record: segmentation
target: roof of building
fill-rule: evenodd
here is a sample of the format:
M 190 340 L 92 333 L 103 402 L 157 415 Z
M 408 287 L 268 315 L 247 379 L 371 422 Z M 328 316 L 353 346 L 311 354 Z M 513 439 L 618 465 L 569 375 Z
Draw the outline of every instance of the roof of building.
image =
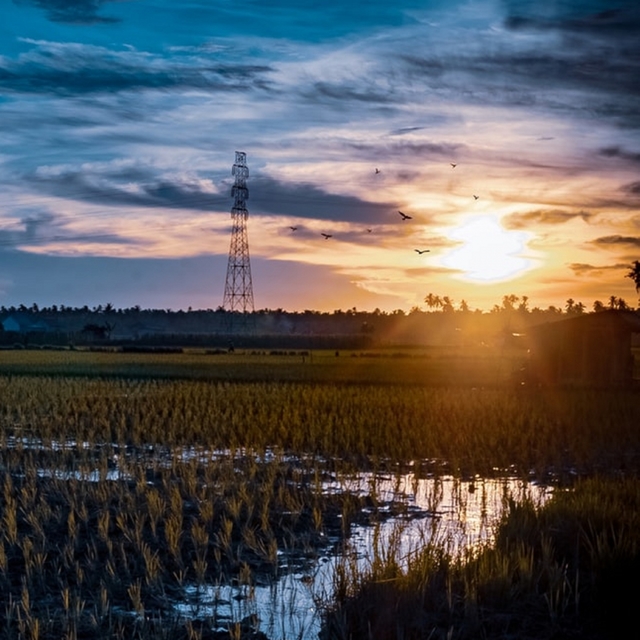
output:
M 578 315 L 568 318 L 533 326 L 527 332 L 533 336 L 549 333 L 560 332 L 569 332 L 598 329 L 628 333 L 640 333 L 640 313 L 633 311 L 608 309 L 603 311 Z

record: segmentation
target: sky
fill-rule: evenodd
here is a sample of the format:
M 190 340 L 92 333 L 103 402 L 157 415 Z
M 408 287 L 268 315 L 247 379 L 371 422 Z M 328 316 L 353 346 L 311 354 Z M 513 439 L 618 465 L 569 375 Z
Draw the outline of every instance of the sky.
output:
M 590 306 L 613 295 L 639 305 L 633 281 L 624 276 L 640 255 L 640 10 L 637 0 L 410 0 L 353 2 L 296 0 L 0 0 L 0 305 L 50 305 L 214 309 L 222 305 L 231 237 L 235 151 L 245 152 L 248 176 L 247 225 L 255 308 L 302 311 L 426 309 L 424 298 L 430 293 L 486 310 L 510 294 L 528 297 L 530 306 L 563 306 L 569 297 Z

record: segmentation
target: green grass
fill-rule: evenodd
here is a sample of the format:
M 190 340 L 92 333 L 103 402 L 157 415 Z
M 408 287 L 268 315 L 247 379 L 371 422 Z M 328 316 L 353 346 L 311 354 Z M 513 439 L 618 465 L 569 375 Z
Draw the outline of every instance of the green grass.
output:
M 521 353 L 497 354 L 492 351 L 480 349 L 469 351 L 433 348 L 417 350 L 341 351 L 336 358 L 336 351 L 246 351 L 229 354 L 211 354 L 203 350 L 186 350 L 182 353 L 142 353 L 96 352 L 85 350 L 0 350 L 0 375 L 55 375 L 74 376 L 257 382 L 261 381 L 357 384 L 431 385 L 438 386 L 495 386 L 507 382 L 513 370 L 521 360 Z

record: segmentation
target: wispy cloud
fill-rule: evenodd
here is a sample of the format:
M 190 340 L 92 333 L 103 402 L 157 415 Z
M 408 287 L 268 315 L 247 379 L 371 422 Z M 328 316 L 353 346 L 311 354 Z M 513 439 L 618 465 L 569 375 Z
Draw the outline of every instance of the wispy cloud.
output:
M 595 277 L 600 276 L 607 272 L 618 271 L 629 268 L 629 263 L 617 263 L 613 265 L 594 265 L 586 263 L 571 263 L 569 267 L 576 275 L 588 277 Z
M 226 64 L 202 57 L 182 59 L 178 57 L 170 59 L 159 55 L 127 49 L 117 50 L 92 45 L 43 41 L 26 41 L 33 46 L 30 51 L 21 55 L 16 59 L 0 58 L 0 90 L 11 95 L 20 93 L 67 96 L 94 94 L 106 94 L 147 89 L 170 91 L 196 90 L 209 92 L 228 91 L 266 90 L 269 86 L 268 74 L 272 67 L 262 64 Z
M 112 245 L 133 244 L 133 240 L 115 232 L 79 232 L 68 225 L 70 219 L 63 216 L 58 216 L 49 211 L 34 208 L 31 210 L 23 211 L 20 219 L 12 224 L 0 229 L 0 251 L 12 251 L 16 249 L 34 249 L 49 245 L 73 245 L 90 243 L 94 245 Z
M 627 247 L 636 247 L 640 248 L 640 237 L 634 236 L 611 235 L 600 237 L 592 241 L 592 244 L 607 247 L 614 247 L 618 246 Z
M 504 217 L 502 221 L 507 228 L 516 229 L 531 228 L 538 224 L 551 225 L 557 225 L 564 224 L 578 218 L 588 223 L 595 215 L 586 211 L 571 211 L 559 209 L 542 209 L 518 213 L 514 213 Z
M 136 165 L 129 162 L 89 165 L 41 167 L 31 174 L 23 176 L 24 180 L 39 190 L 55 197 L 106 205 L 116 208 L 135 206 L 140 207 L 155 207 L 215 211 L 225 207 L 230 200 L 229 195 L 220 193 L 210 181 L 176 175 L 169 178 L 151 166 Z

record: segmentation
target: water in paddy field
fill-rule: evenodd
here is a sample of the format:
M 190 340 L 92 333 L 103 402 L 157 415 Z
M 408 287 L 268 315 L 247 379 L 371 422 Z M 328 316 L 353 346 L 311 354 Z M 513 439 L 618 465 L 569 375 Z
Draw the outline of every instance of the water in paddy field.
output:
M 274 640 L 317 638 L 322 622 L 322 612 L 333 602 L 336 573 L 347 564 L 352 575 L 365 575 L 375 561 L 391 557 L 402 567 L 409 566 L 412 556 L 429 543 L 441 543 L 449 553 L 455 554 L 478 544 L 491 541 L 495 525 L 509 499 L 517 501 L 527 498 L 537 505 L 543 504 L 551 495 L 551 488 L 514 477 L 464 480 L 448 476 L 420 477 L 412 472 L 382 473 L 357 472 L 346 474 L 325 474 L 319 489 L 326 496 L 347 494 L 366 498 L 365 520 L 376 524 L 350 525 L 347 538 L 325 536 L 323 545 L 305 557 L 278 550 L 278 579 L 269 580 L 264 576 L 247 575 L 243 584 L 184 584 L 181 598 L 175 601 L 174 611 L 182 619 L 203 621 L 214 630 L 224 631 L 239 623 Z M 40 477 L 98 482 L 130 482 L 132 468 L 141 465 L 194 461 L 206 465 L 214 465 L 221 461 L 251 457 L 261 464 L 269 464 L 273 461 L 294 465 L 300 465 L 300 458 L 278 456 L 270 452 L 255 457 L 251 452 L 212 451 L 195 448 L 172 450 L 150 448 L 115 453 L 110 465 L 97 469 L 86 464 L 82 470 L 57 467 L 54 463 L 36 471 Z M 94 449 L 90 444 L 71 441 L 43 443 L 35 438 L 14 439 L 8 438 L 7 447 L 53 452 Z
M 508 498 L 518 499 L 527 496 L 536 504 L 542 504 L 550 495 L 550 489 L 514 478 L 485 479 L 463 482 L 450 476 L 438 478 L 416 479 L 413 474 L 386 476 L 361 473 L 343 479 L 324 482 L 326 492 L 348 492 L 375 497 L 382 515 L 393 504 L 402 501 L 408 508 L 403 516 L 385 518 L 375 526 L 353 525 L 347 543 L 330 545 L 313 565 L 287 564 L 286 553 L 280 552 L 284 576 L 269 586 L 257 585 L 237 587 L 214 585 L 188 589 L 189 602 L 176 605 L 178 613 L 186 617 L 208 618 L 221 632 L 234 623 L 243 622 L 274 640 L 317 638 L 321 627 L 323 606 L 331 604 L 336 569 L 345 561 L 355 559 L 358 570 L 365 572 L 377 556 L 383 558 L 390 548 L 406 567 L 413 553 L 417 552 L 426 542 L 439 540 L 455 553 L 478 543 L 491 540 L 493 529 Z

